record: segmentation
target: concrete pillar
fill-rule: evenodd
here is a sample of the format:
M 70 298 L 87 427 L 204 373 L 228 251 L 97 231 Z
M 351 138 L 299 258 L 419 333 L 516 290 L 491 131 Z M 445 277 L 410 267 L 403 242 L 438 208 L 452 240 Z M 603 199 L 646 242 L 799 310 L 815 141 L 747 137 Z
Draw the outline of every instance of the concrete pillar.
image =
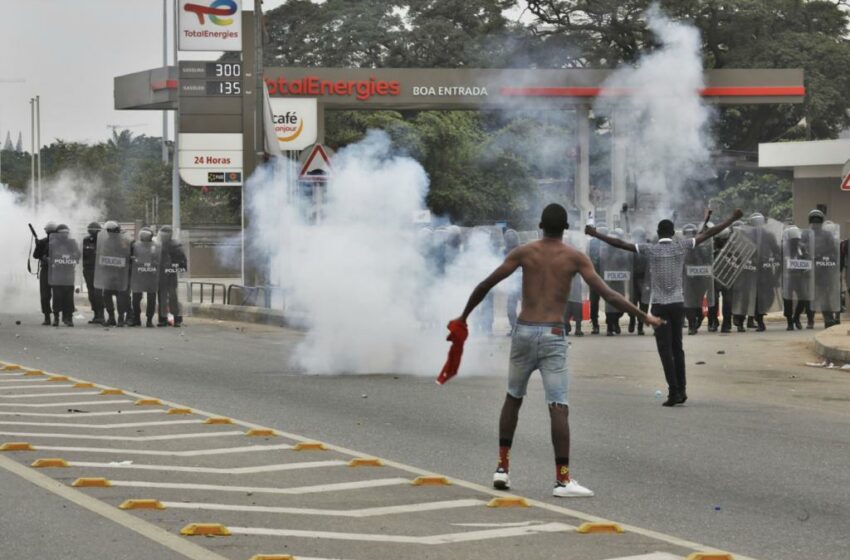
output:
M 623 203 L 627 202 L 626 183 L 626 142 L 621 132 L 618 128 L 615 121 L 610 121 L 611 131 L 611 146 L 610 150 L 611 182 L 612 201 L 609 213 L 612 217 L 611 222 L 613 222 L 613 216 L 619 215 Z
M 325 108 L 323 103 L 320 100 L 317 104 L 317 143 L 324 144 L 325 140 Z
M 590 105 L 583 104 L 576 107 L 576 129 L 577 133 L 576 150 L 577 154 L 576 161 L 575 190 L 575 204 L 582 212 L 581 227 L 585 224 L 589 213 L 593 208 L 590 199 L 590 164 L 589 160 L 590 140 L 590 125 L 589 121 Z

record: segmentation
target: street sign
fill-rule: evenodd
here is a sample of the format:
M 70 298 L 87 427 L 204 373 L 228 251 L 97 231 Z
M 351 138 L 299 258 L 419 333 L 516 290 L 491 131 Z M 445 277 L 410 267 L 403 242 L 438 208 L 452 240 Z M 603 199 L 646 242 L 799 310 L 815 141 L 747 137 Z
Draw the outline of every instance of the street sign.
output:
M 179 133 L 179 149 L 178 160 L 180 175 L 183 181 L 192 186 L 239 186 L 243 184 L 243 154 L 242 149 L 243 135 L 239 133 Z
M 299 178 L 300 181 L 326 181 L 332 176 L 332 170 L 330 158 L 333 154 L 331 150 L 326 148 L 320 144 L 315 144 L 311 149 L 303 151 L 299 160 L 301 167 Z
M 242 51 L 242 13 L 241 0 L 179 0 L 179 50 L 186 51 Z

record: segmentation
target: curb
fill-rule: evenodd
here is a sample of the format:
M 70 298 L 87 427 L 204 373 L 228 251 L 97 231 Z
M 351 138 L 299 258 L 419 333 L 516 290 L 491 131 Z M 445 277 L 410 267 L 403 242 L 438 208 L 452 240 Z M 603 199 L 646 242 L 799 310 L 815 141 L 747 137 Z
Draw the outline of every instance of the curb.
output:
M 281 310 L 258 307 L 203 303 L 191 303 L 187 302 L 183 304 L 189 316 L 228 321 L 262 324 L 297 329 L 304 329 L 306 325 L 306 317 L 286 313 Z
M 839 324 L 817 333 L 814 337 L 814 342 L 815 350 L 819 355 L 828 360 L 834 362 L 845 362 L 850 363 L 850 331 L 846 325 Z

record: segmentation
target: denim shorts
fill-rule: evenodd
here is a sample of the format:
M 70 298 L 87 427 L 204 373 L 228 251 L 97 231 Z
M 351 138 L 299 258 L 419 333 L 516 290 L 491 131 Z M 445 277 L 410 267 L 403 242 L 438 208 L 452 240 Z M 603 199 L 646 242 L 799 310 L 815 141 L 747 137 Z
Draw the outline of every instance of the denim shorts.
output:
M 568 378 L 567 361 L 567 344 L 565 336 L 565 326 L 560 323 L 533 323 L 518 321 L 512 335 L 509 373 L 508 378 L 508 394 L 516 398 L 522 398 L 526 395 L 528 382 L 532 373 L 536 370 L 540 371 L 543 383 L 546 401 L 550 404 L 554 403 L 567 405 Z

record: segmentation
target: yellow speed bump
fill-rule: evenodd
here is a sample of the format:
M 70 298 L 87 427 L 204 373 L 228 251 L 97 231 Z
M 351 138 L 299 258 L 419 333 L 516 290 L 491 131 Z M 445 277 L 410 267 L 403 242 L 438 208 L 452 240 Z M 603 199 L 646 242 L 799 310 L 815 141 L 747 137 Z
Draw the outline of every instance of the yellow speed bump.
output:
M 67 382 L 71 380 L 66 376 L 51 376 L 45 381 L 50 382 Z
M 14 364 L 7 364 L 0 368 L 0 370 L 5 371 L 20 371 L 22 370 L 21 366 Z
M 530 505 L 525 498 L 508 496 L 509 497 L 497 497 L 492 499 L 487 503 L 487 507 L 494 508 L 519 507 L 528 508 Z
M 67 461 L 61 458 L 41 458 L 43 459 L 38 459 L 31 464 L 32 467 L 37 468 L 65 468 L 70 466 Z
M 167 414 L 172 415 L 191 414 L 193 413 L 192 409 L 188 408 L 170 408 L 167 412 Z
M 267 437 L 276 436 L 275 430 L 264 428 L 253 428 L 244 433 L 246 436 L 255 437 Z
M 232 419 L 225 417 L 210 417 L 204 420 L 204 424 L 214 425 L 218 425 L 233 424 Z
M 129 499 L 120 504 L 119 508 L 124 510 L 139 509 L 153 509 L 162 510 L 167 508 L 158 500 L 153 499 Z
M 33 451 L 34 449 L 30 443 L 26 442 L 7 442 L 0 445 L 0 451 Z
M 251 557 L 250 560 L 296 560 L 294 556 L 287 554 L 259 554 Z
M 103 389 L 100 393 L 100 395 L 123 395 L 125 394 L 123 390 L 119 389 L 111 388 L 107 388 L 109 389 Z
M 180 531 L 181 535 L 188 536 L 229 536 L 231 533 L 226 527 L 220 524 L 208 523 L 194 523 L 186 526 Z
M 448 478 L 444 476 L 434 475 L 426 475 L 424 476 L 420 476 L 415 479 L 411 481 L 411 485 L 416 486 L 445 486 L 452 485 Z
M 581 534 L 602 533 L 623 533 L 624 531 L 619 524 L 611 522 L 584 522 L 575 531 Z
M 111 487 L 112 485 L 108 479 L 104 478 L 78 478 L 70 485 L 73 487 Z
M 349 467 L 382 467 L 383 463 L 379 458 L 373 458 L 361 457 L 359 458 L 355 458 L 350 460 L 348 464 Z
M 719 552 L 696 552 L 689 555 L 686 560 L 734 560 L 734 558 L 731 554 L 727 553 Z
M 323 443 L 319 442 L 298 442 L 293 448 L 293 450 L 298 451 L 323 451 L 328 449 Z
M 90 382 L 78 382 L 73 385 L 73 388 L 95 388 L 94 384 Z
M 29 370 L 24 373 L 24 376 L 41 376 L 45 373 L 41 370 Z
M 151 398 L 144 398 L 136 401 L 135 404 L 137 406 L 158 406 L 163 404 L 159 399 Z

